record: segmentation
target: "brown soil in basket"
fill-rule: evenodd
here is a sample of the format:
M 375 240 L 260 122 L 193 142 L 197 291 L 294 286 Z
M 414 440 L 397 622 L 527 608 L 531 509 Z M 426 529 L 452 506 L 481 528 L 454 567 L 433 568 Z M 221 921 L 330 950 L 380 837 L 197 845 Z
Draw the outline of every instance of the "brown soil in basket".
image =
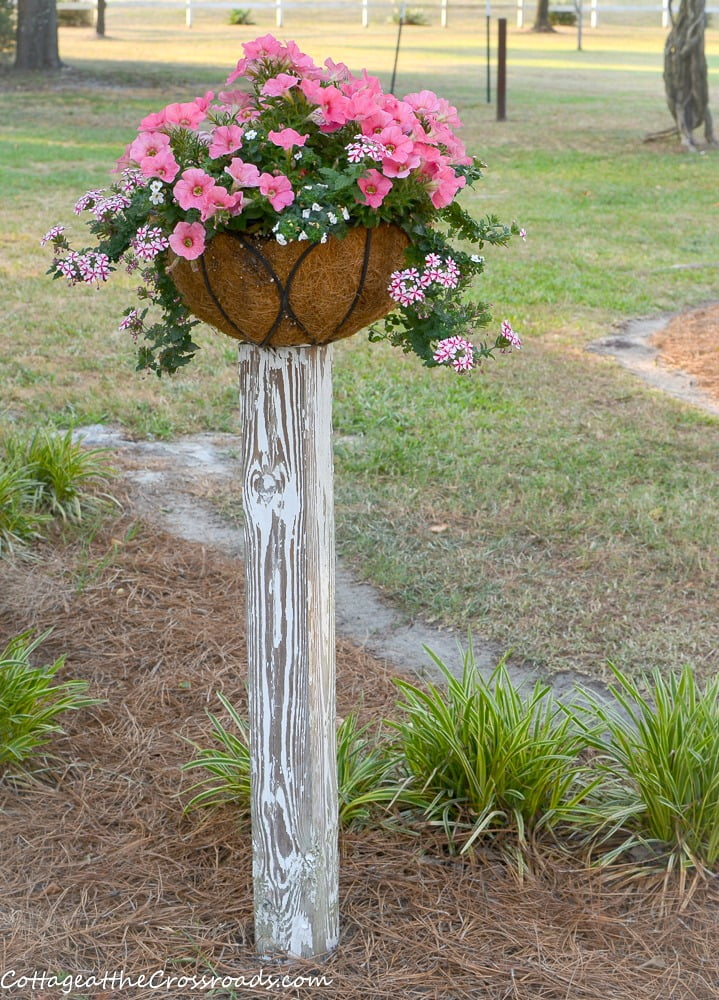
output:
M 671 320 L 663 330 L 652 338 L 652 343 L 659 351 L 661 361 L 668 366 L 682 371 L 695 378 L 697 386 L 719 403 L 719 306 L 715 305 L 685 313 Z
M 53 760 L 28 784 L 0 783 L 2 971 L 65 970 L 92 976 L 122 970 L 129 977 L 164 969 L 167 976 L 205 973 L 248 978 L 262 971 L 252 949 L 251 855 L 247 820 L 229 808 L 184 815 L 192 775 L 179 770 L 194 752 L 187 739 L 210 745 L 207 709 L 222 713 L 215 692 L 222 691 L 244 714 L 246 710 L 241 569 L 229 555 L 136 524 L 130 499 L 124 498 L 126 514 L 90 539 L 44 545 L 32 561 L 0 563 L 0 644 L 23 629 L 55 629 L 43 647 L 45 659 L 67 653 L 66 676 L 85 678 L 104 703 L 66 716 L 67 735 L 52 740 Z M 305 962 L 280 970 L 293 976 L 324 973 L 327 985 L 270 990 L 265 983 L 213 994 L 184 989 L 94 988 L 72 994 L 97 999 L 137 1000 L 282 996 L 335 1000 L 418 998 L 496 1000 L 711 1000 L 719 990 L 718 888 L 707 882 L 681 902 L 672 882 L 663 897 L 656 885 L 583 869 L 582 863 L 539 849 L 523 879 L 492 850 L 481 850 L 473 860 L 449 858 L 439 838 L 369 830 L 341 835 L 341 946 L 324 964 Z M 338 711 L 344 715 L 356 708 L 367 721 L 393 714 L 396 694 L 388 667 L 345 640 L 338 644 Z M 12 1000 L 60 1000 L 60 991 L 15 988 Z

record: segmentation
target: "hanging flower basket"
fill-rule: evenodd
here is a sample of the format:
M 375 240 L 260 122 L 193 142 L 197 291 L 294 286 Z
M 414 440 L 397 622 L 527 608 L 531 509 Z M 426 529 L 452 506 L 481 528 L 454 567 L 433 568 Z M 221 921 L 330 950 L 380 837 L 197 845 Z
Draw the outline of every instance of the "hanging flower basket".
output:
M 215 235 L 199 258 L 190 261 L 173 254 L 167 271 L 192 314 L 233 338 L 266 347 L 320 345 L 351 336 L 397 307 L 387 291 L 391 274 L 402 265 L 408 238 L 399 227 L 383 224 L 375 228 L 351 228 L 343 238 L 329 237 L 325 243 L 293 242 L 281 246 L 274 238 L 230 231 Z
M 266 35 L 243 44 L 243 54 L 221 90 L 168 106 L 143 118 L 116 167 L 118 178 L 109 189 L 89 190 L 75 205 L 75 213 L 89 212 L 93 245 L 74 248 L 61 225 L 53 226 L 40 241 L 54 246 L 50 273 L 72 284 L 101 285 L 118 267 L 138 276 L 137 305 L 126 308 L 120 326 L 137 343 L 137 369 L 172 374 L 188 364 L 199 348 L 192 334 L 199 318 L 238 340 L 269 346 L 321 344 L 346 337 L 384 318 L 369 334 L 418 355 L 426 365 L 446 364 L 463 373 L 521 343 L 508 322 L 485 343 L 471 340 L 490 319 L 488 307 L 473 294 L 472 284 L 484 271 L 484 245 L 505 245 L 513 235 L 526 236 L 515 222 L 506 227 L 493 214 L 476 220 L 457 201 L 457 195 L 480 179 L 482 163 L 468 154 L 457 132 L 461 124 L 456 107 L 427 89 L 398 98 L 383 91 L 380 81 L 363 70 L 360 76 L 330 58 L 320 67 L 295 44 Z

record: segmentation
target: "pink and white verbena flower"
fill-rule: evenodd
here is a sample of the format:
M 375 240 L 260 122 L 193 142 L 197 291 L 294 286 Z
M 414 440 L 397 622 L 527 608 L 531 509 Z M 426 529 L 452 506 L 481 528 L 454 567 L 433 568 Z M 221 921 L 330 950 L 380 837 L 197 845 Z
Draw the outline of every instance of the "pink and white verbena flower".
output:
M 457 202 L 458 194 L 481 178 L 480 164 L 467 151 L 458 134 L 461 123 L 456 107 L 427 89 L 399 98 L 384 91 L 379 80 L 364 71 L 358 74 L 329 58 L 320 66 L 292 41 L 283 42 L 268 34 L 243 44 L 243 55 L 218 91 L 174 102 L 142 119 L 117 163 L 118 181 L 109 189 L 88 190 L 75 204 L 76 214 L 88 213 L 94 246 L 73 249 L 62 227 L 53 227 L 43 239 L 54 247 L 53 273 L 75 283 L 98 284 L 119 264 L 144 278 L 142 321 L 123 321 L 123 328 L 143 337 L 139 364 L 161 374 L 182 367 L 196 350 L 190 331 L 194 322 L 171 281 L 174 256 L 196 261 L 217 233 L 232 232 L 264 236 L 283 246 L 300 240 L 312 244 L 343 237 L 350 228 L 390 223 L 404 229 L 410 239 L 404 267 L 391 277 L 389 293 L 396 306 L 378 335 L 434 364 L 439 343 L 487 323 L 487 309 L 467 292 L 484 267 L 484 244 L 504 245 L 520 227 L 503 225 L 492 215 L 476 221 Z M 453 366 L 464 371 L 474 355 L 468 349 L 454 353 Z
M 142 261 L 153 261 L 157 255 L 167 249 L 169 245 L 169 240 L 159 227 L 152 227 L 146 225 L 138 229 L 137 233 L 131 244 L 132 249 L 138 258 Z
M 516 334 L 508 320 L 503 320 L 501 326 L 501 336 L 506 340 L 509 347 L 512 348 L 520 349 L 522 345 L 521 339 L 517 333 Z
M 505 353 L 513 348 L 521 349 L 521 339 L 512 328 L 508 321 L 504 320 L 501 325 L 499 334 L 494 344 L 490 346 L 482 343 L 479 347 L 462 336 L 454 336 L 438 342 L 432 359 L 438 364 L 451 365 L 457 373 L 463 374 L 480 367 L 482 359 L 492 357 L 495 350 Z
M 468 340 L 460 336 L 454 336 L 439 342 L 433 357 L 438 364 L 450 364 L 459 373 L 469 372 L 474 366 L 474 345 Z

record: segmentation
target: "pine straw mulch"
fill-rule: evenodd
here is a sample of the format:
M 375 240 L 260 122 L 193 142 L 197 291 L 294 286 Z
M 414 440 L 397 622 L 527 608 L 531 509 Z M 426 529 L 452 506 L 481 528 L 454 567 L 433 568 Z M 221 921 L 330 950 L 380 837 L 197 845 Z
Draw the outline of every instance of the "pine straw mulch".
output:
M 183 795 L 196 776 L 179 772 L 192 753 L 184 738 L 210 744 L 206 709 L 220 710 L 214 693 L 220 690 L 244 711 L 243 594 L 236 560 L 141 525 L 133 537 L 126 514 L 89 540 L 47 544 L 33 562 L 0 563 L 0 642 L 25 629 L 55 629 L 43 647 L 45 660 L 67 652 L 67 676 L 86 678 L 106 703 L 66 716 L 67 735 L 53 741 L 54 761 L 28 785 L 0 784 L 2 969 L 67 971 L 89 975 L 118 970 L 134 977 L 162 968 L 175 975 L 197 972 L 249 977 L 262 969 L 252 950 L 251 858 L 248 826 L 228 809 L 183 815 Z M 331 985 L 277 991 L 284 995 L 344 1000 L 367 998 L 505 998 L 509 1000 L 707 1000 L 718 995 L 717 889 L 704 883 L 686 899 L 591 871 L 548 851 L 539 854 L 523 879 L 491 852 L 470 862 L 448 857 L 438 842 L 372 830 L 342 834 L 341 945 L 325 964 L 295 963 L 292 974 L 324 973 Z M 392 714 L 396 696 L 387 667 L 344 640 L 338 646 L 338 712 L 343 715 L 359 705 L 367 721 Z M 176 988 L 162 991 L 133 988 L 80 995 L 140 1000 L 166 996 L 179 1000 L 205 995 Z M 15 989 L 10 997 L 60 997 L 60 992 Z M 238 989 L 239 998 L 269 995 L 263 985 Z
M 661 362 L 671 368 L 678 369 L 695 378 L 698 387 L 719 403 L 719 306 L 711 305 L 687 312 L 674 318 L 657 334 L 652 337 L 652 344 L 658 349 Z

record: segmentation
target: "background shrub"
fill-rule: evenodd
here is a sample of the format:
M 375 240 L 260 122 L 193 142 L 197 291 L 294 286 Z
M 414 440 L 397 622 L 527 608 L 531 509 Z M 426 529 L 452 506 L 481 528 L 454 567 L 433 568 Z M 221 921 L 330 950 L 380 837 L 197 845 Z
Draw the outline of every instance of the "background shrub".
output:
M 65 10 L 59 9 L 57 12 L 59 27 L 94 27 L 94 10 L 73 9 Z
M 228 20 L 228 24 L 233 26 L 248 25 L 254 24 L 250 9 L 233 9 L 230 13 Z
M 13 50 L 15 45 L 15 5 L 13 0 L 0 0 L 0 53 Z

